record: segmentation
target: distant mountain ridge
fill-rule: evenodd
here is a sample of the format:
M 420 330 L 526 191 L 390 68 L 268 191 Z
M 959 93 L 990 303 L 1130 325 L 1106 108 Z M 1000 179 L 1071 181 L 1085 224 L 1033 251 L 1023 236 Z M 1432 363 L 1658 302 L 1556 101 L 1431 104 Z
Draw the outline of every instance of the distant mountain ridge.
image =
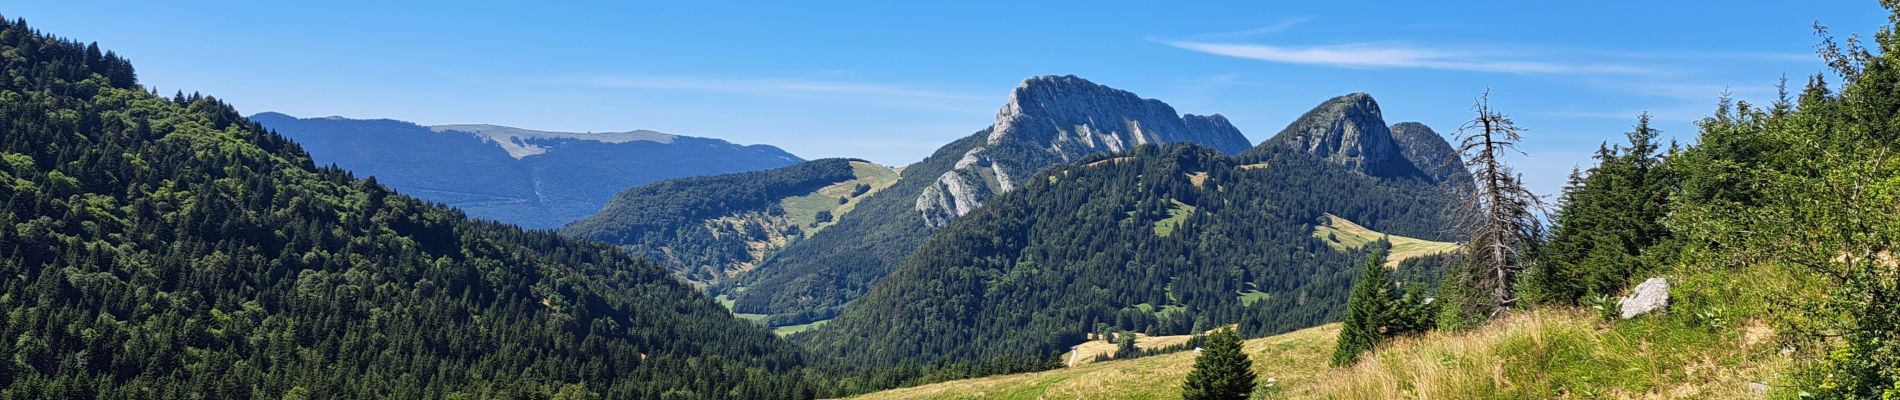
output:
M 302 144 L 320 164 L 335 164 L 360 176 L 371 176 L 402 192 L 460 208 L 477 217 L 515 224 L 528 228 L 555 228 L 593 213 L 621 190 L 664 179 L 761 170 L 791 165 L 803 160 L 770 145 L 736 145 L 723 140 L 674 135 L 646 130 L 597 133 L 551 132 L 482 124 L 424 126 L 390 119 L 362 120 L 337 117 L 301 118 L 267 111 L 250 118 Z
M 1249 141 L 1222 116 L 1180 115 L 1168 104 L 1071 76 L 1031 77 L 1014 89 L 991 127 L 944 146 L 924 160 L 905 168 L 897 184 L 871 196 L 834 226 L 778 251 L 750 274 L 735 281 L 731 287 L 717 289 L 735 296 L 735 311 L 766 314 L 804 314 L 795 321 L 829 318 L 846 302 L 856 298 L 944 224 L 979 207 L 985 200 L 1023 185 L 1022 178 L 1093 155 L 1125 152 L 1141 144 L 1194 143 L 1230 154 L 1247 150 Z
M 530 156 L 545 154 L 548 148 L 534 145 L 532 141 L 552 139 L 567 139 L 586 140 L 607 143 L 624 143 L 632 141 L 641 140 L 664 144 L 671 144 L 677 136 L 650 130 L 639 130 L 623 132 L 581 133 L 540 131 L 488 124 L 452 124 L 428 126 L 432 131 L 443 133 L 454 132 L 474 134 L 496 143 L 508 151 L 510 155 L 518 159 Z

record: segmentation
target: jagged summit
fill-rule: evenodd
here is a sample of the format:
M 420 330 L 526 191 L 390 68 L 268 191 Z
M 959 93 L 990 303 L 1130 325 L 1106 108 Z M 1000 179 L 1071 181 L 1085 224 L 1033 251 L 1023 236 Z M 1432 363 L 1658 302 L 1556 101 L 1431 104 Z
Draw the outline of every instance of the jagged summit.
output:
M 1335 97 L 1322 103 L 1293 122 L 1262 146 L 1284 146 L 1304 151 L 1375 177 L 1394 178 L 1420 177 L 1425 176 L 1405 156 L 1401 147 L 1384 121 L 1378 104 L 1370 94 L 1360 92 Z
M 1092 154 L 1125 152 L 1139 145 L 1184 142 L 1196 143 L 1230 154 L 1247 150 L 1249 141 L 1222 116 L 1183 115 L 1159 100 L 1142 98 L 1130 92 L 1105 86 L 1072 75 L 1030 77 L 1015 88 L 1000 111 L 983 145 L 967 151 L 952 170 L 943 174 L 917 198 L 916 207 L 929 227 L 939 227 L 972 210 L 993 195 L 1015 189 L 1020 179 L 1051 166 L 1069 163 Z

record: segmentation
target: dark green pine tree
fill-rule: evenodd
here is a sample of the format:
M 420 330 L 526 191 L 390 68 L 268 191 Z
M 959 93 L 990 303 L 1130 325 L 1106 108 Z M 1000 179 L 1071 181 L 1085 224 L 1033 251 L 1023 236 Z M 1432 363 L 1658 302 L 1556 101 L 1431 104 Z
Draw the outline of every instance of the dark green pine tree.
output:
M 1336 367 L 1349 365 L 1355 361 L 1360 354 L 1373 348 L 1384 336 L 1387 323 L 1391 318 L 1394 310 L 1388 273 L 1384 265 L 1386 259 L 1384 249 L 1374 250 L 1365 262 L 1362 273 L 1348 299 L 1347 312 L 1331 365 Z
M 1545 303 L 1574 303 L 1591 295 L 1614 295 L 1626 288 L 1630 281 L 1664 261 L 1644 258 L 1667 258 L 1667 252 L 1644 252 L 1672 236 L 1663 223 L 1669 205 L 1669 195 L 1675 191 L 1676 181 L 1665 164 L 1666 157 L 1658 143 L 1659 132 L 1649 127 L 1649 115 L 1643 114 L 1628 138 L 1627 147 L 1603 145 L 1596 156 L 1600 164 L 1582 173 L 1573 173 L 1561 200 L 1562 207 L 1553 217 L 1556 228 L 1526 278 L 1526 298 Z
M 1200 353 L 1183 387 L 1183 398 L 1189 400 L 1216 399 L 1247 399 L 1254 389 L 1256 376 L 1252 369 L 1252 362 L 1242 350 L 1238 333 L 1232 328 L 1222 328 L 1208 337 L 1206 346 Z

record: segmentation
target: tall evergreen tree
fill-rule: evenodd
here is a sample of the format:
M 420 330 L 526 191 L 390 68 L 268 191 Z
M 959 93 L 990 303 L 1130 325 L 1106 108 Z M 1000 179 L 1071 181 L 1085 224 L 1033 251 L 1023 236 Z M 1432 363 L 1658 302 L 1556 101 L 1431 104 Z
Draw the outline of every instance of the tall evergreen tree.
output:
M 1385 250 L 1375 250 L 1364 263 L 1361 274 L 1348 299 L 1347 311 L 1332 360 L 1332 365 L 1336 367 L 1349 365 L 1355 361 L 1360 354 L 1371 349 L 1384 338 L 1389 327 L 1388 323 L 1395 314 L 1395 310 L 1391 294 L 1391 283 L 1385 266 Z
M 1252 370 L 1252 362 L 1243 351 L 1240 339 L 1235 329 L 1230 327 L 1218 330 L 1208 337 L 1206 346 L 1197 357 L 1194 367 L 1187 377 L 1183 387 L 1183 398 L 1189 400 L 1214 400 L 1247 399 L 1255 387 L 1256 375 Z
M 1675 191 L 1675 182 L 1668 168 L 1664 168 L 1665 156 L 1657 142 L 1659 132 L 1649 126 L 1650 115 L 1643 113 L 1634 129 L 1627 133 L 1628 147 L 1603 145 L 1596 156 L 1599 164 L 1584 173 L 1573 173 L 1553 220 L 1555 226 L 1551 239 L 1527 274 L 1527 297 L 1543 302 L 1573 303 L 1590 295 L 1610 295 L 1621 291 L 1634 277 L 1647 272 L 1657 261 L 1642 259 L 1646 250 L 1668 238 L 1671 234 L 1664 224 L 1670 194 Z M 1655 252 L 1651 257 L 1663 256 L 1662 252 Z

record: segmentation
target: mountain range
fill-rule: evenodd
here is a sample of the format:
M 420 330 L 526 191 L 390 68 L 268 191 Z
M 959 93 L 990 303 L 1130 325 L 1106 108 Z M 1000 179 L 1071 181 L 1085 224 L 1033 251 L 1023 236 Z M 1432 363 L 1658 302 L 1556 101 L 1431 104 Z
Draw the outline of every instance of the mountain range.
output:
M 359 176 L 375 177 L 379 182 L 416 197 L 457 207 L 475 217 L 494 220 L 529 228 L 553 229 L 596 212 L 621 190 L 664 179 L 760 170 L 800 163 L 801 159 L 770 145 L 739 145 L 716 139 L 674 135 L 645 130 L 595 133 L 548 132 L 492 125 L 471 124 L 426 126 L 391 119 L 299 118 L 269 111 L 249 118 L 299 143 L 320 164 L 334 164 Z
M 1169 105 L 1072 76 L 1044 76 L 1027 79 L 1010 93 L 992 126 L 943 146 L 926 159 L 905 167 L 896 183 L 860 201 L 852 212 L 839 216 L 836 224 L 769 255 L 755 270 L 713 290 L 733 297 L 736 312 L 795 316 L 781 321 L 796 323 L 830 318 L 846 303 L 859 296 L 940 227 L 979 206 L 993 196 L 1013 190 L 1026 178 L 1044 169 L 1093 155 L 1123 152 L 1141 144 L 1193 142 L 1235 152 L 1246 149 L 1247 139 L 1221 116 L 1180 115 Z

